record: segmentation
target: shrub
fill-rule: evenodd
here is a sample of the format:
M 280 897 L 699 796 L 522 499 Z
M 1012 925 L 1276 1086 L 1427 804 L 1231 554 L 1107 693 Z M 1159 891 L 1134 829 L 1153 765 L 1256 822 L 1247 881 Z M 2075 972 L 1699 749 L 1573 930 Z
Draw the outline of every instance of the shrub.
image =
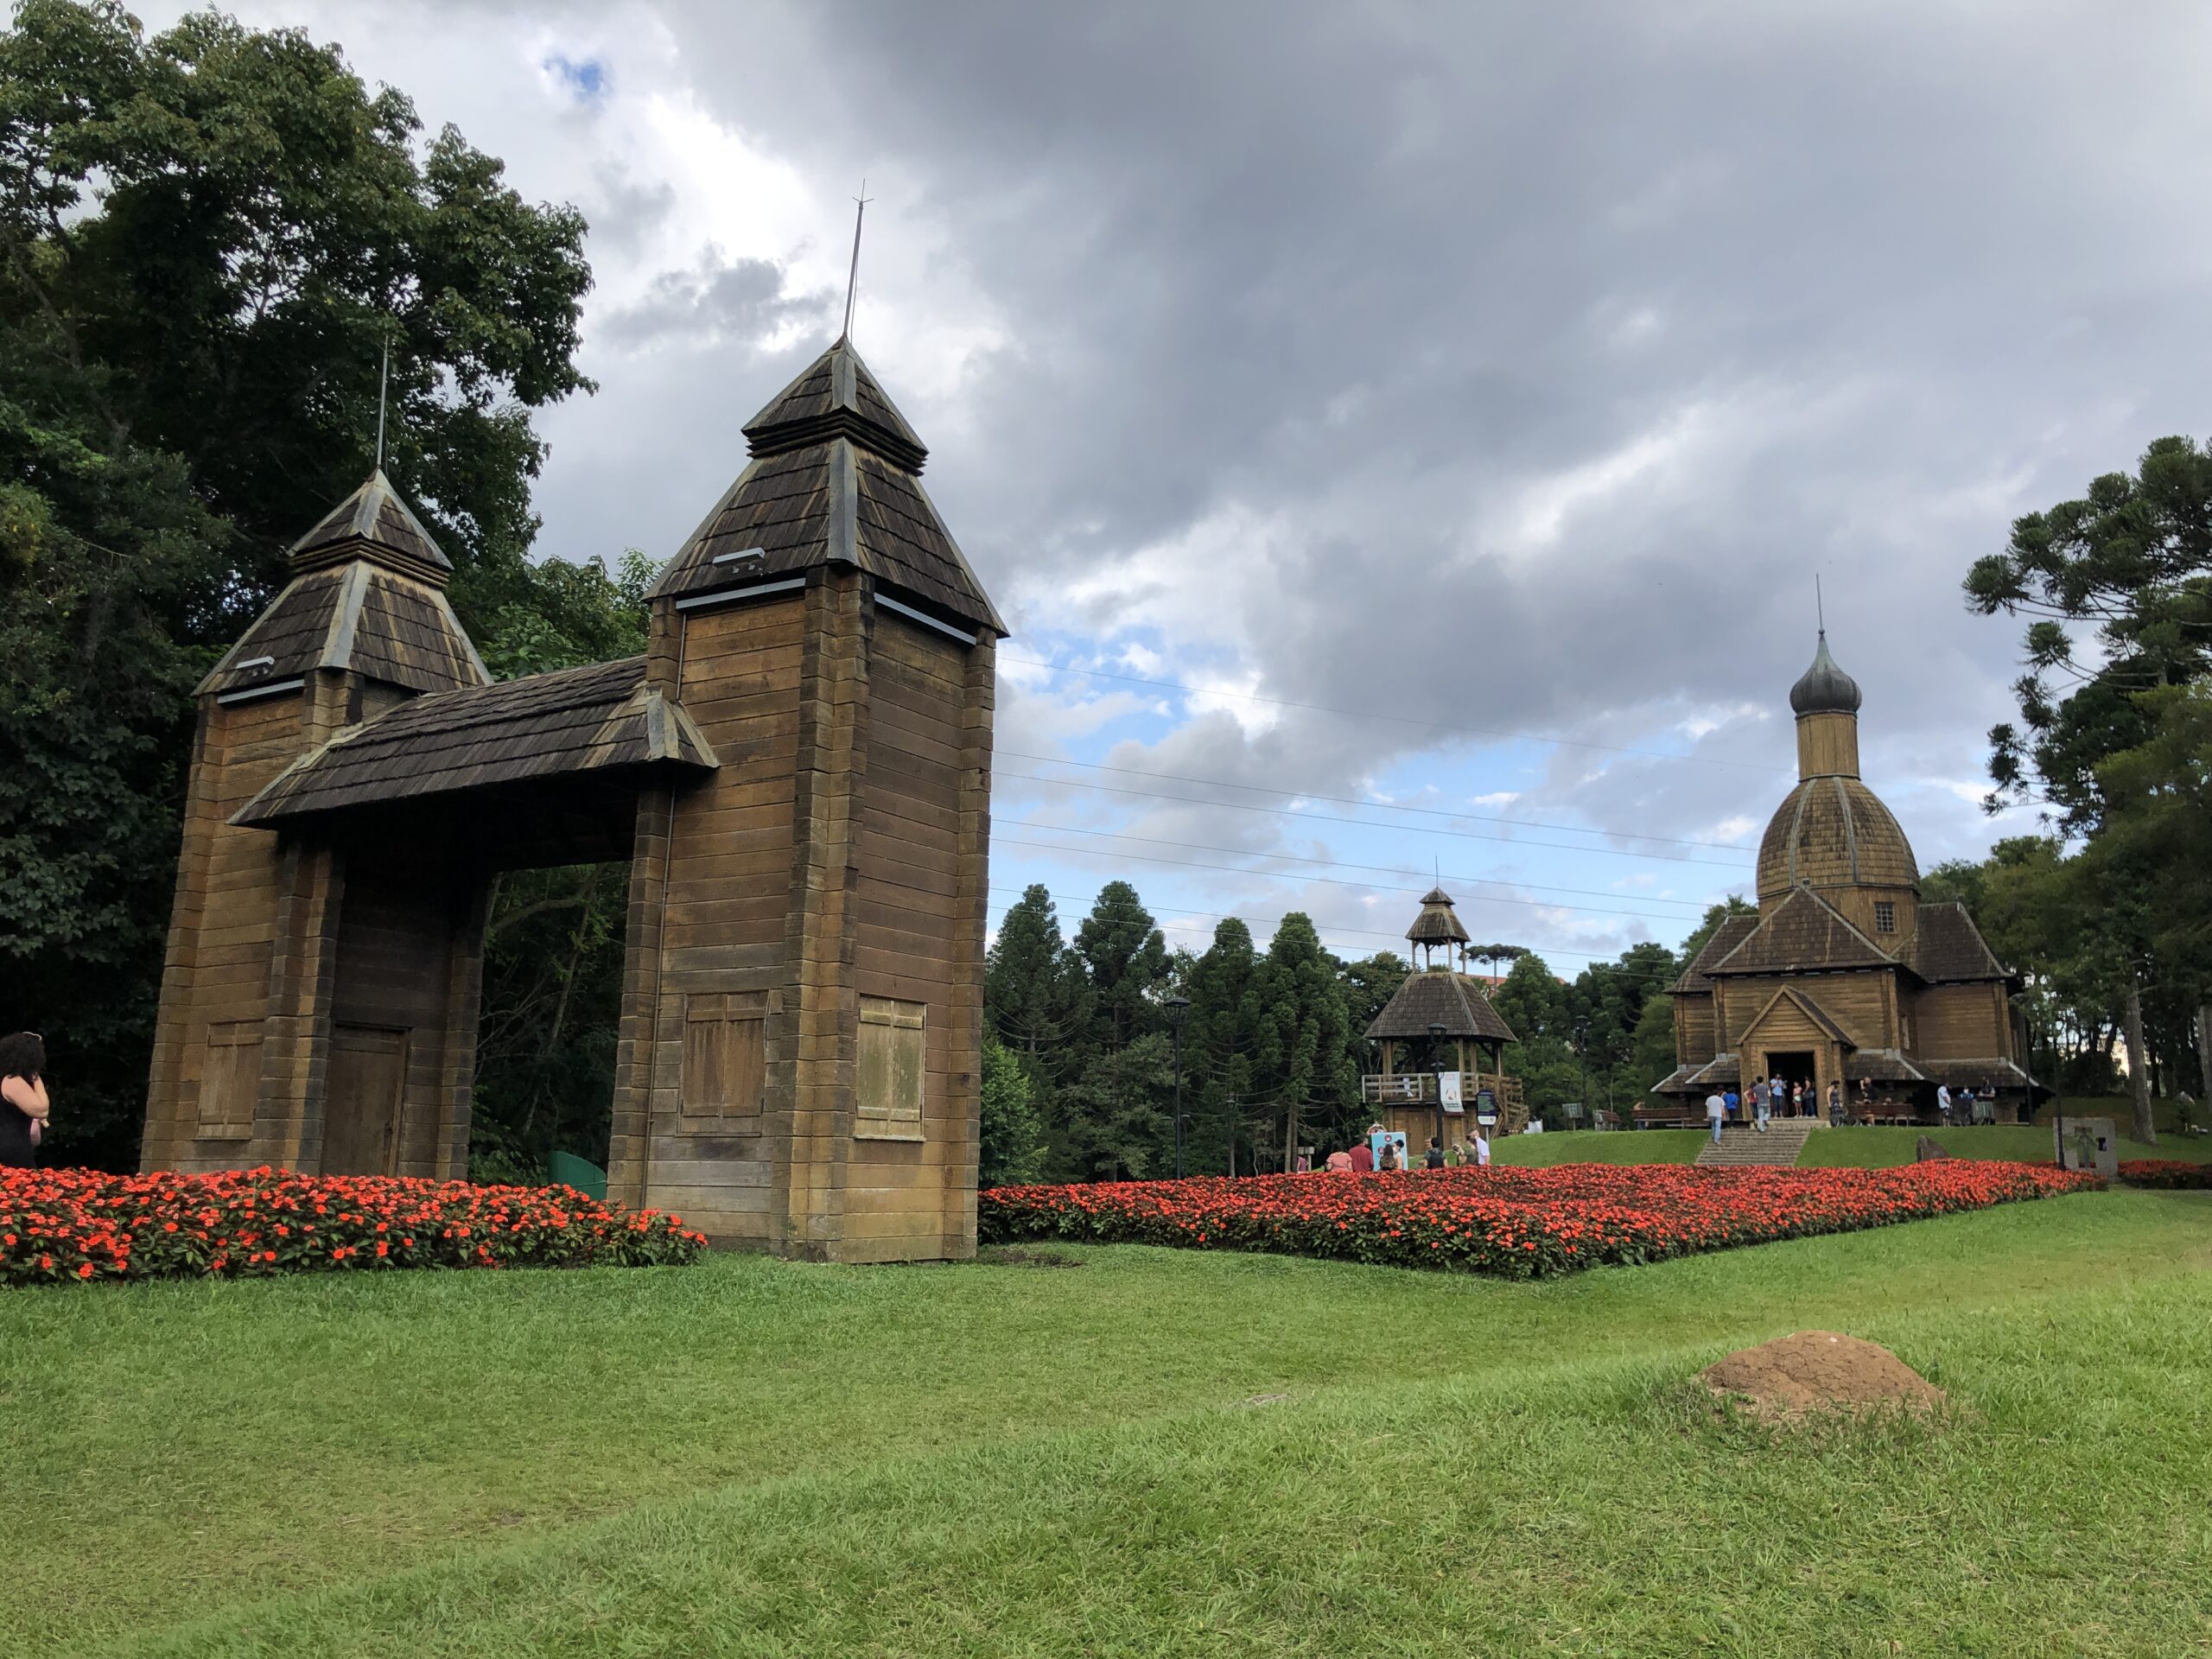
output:
M 1456 1268 L 1520 1279 L 1605 1264 L 1630 1264 L 1771 1240 L 1853 1230 L 2102 1185 L 2097 1176 L 2024 1164 L 1952 1160 L 1878 1170 L 1564 1165 L 1548 1168 L 1467 1168 L 1368 1175 L 1315 1174 L 996 1189 L 979 1194 L 979 1237 L 991 1243 L 1053 1237 L 1265 1251 L 1397 1265 Z
M 2168 1160 L 2120 1160 L 2116 1166 L 2120 1181 L 2136 1186 L 2181 1190 L 2212 1190 L 2212 1165 Z
M 707 1242 L 676 1216 L 603 1204 L 565 1185 L 527 1188 L 398 1178 L 301 1176 L 264 1167 L 248 1172 L 120 1176 L 79 1170 L 0 1171 L 0 1283 L 66 1282 L 112 1278 L 251 1277 L 290 1273 L 424 1268 L 648 1266 L 692 1262 Z

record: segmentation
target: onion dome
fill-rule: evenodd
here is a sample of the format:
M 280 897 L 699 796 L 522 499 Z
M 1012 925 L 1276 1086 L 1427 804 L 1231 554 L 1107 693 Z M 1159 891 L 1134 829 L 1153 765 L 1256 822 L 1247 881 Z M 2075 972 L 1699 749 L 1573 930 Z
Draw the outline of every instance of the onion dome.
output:
M 1873 791 L 1854 776 L 1824 775 L 1804 779 L 1785 798 L 1767 827 L 1758 861 L 1758 893 L 1762 902 L 1802 885 L 1820 889 L 1862 887 L 1918 890 L 1917 863 L 1905 836 L 1891 812 Z
M 1820 632 L 1815 658 L 1811 665 L 1790 690 L 1789 701 L 1794 712 L 1799 715 L 1827 713 L 1856 714 L 1861 707 L 1861 693 L 1857 683 L 1835 663 L 1828 650 L 1823 628 Z

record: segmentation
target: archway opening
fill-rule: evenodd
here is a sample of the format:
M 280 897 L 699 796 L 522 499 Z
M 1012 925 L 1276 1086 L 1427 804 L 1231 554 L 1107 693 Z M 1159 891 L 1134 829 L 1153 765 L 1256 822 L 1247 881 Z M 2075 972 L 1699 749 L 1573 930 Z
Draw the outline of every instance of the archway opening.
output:
M 468 1164 L 471 1179 L 538 1184 L 556 1178 L 585 1185 L 570 1160 L 579 1160 L 603 1175 L 608 1160 L 624 956 L 629 864 L 616 861 L 511 870 L 499 877 L 486 925 Z

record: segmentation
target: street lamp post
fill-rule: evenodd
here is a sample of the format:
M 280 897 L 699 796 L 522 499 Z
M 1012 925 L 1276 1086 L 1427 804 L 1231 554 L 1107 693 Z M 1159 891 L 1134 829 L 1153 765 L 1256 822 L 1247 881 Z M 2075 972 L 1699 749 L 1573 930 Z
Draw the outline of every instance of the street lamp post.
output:
M 1190 1000 L 1178 994 L 1166 999 L 1173 1034 L 1174 1060 L 1175 1124 L 1175 1174 L 1179 1180 L 1185 1178 L 1185 1135 L 1180 1043 L 1185 1020 L 1190 1006 Z
M 1442 1055 L 1440 1046 L 1446 1028 L 1441 1023 L 1431 1023 L 1427 1028 L 1432 1041 L 1433 1058 L 1436 1071 L 1437 1100 L 1434 1115 L 1435 1127 L 1435 1144 L 1440 1147 L 1443 1144 L 1446 1132 L 1445 1119 Z

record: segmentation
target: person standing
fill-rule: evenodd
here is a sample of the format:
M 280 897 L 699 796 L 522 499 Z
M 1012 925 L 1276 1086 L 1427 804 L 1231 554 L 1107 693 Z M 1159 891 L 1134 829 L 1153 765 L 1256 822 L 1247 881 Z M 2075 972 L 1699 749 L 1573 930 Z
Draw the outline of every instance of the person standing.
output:
M 1723 1095 L 1717 1091 L 1708 1095 L 1706 1100 L 1706 1112 L 1710 1127 L 1712 1142 L 1716 1145 L 1720 1144 L 1726 1109 L 1726 1104 Z
M 1842 1096 L 1840 1081 L 1832 1079 L 1827 1089 L 1827 1111 L 1829 1122 L 1832 1127 L 1840 1127 L 1843 1121 Z
M 1354 1166 L 1353 1155 L 1347 1150 L 1340 1148 L 1329 1154 L 1325 1162 L 1325 1167 L 1328 1173 L 1338 1174 L 1352 1173 Z
M 1732 1087 L 1723 1091 L 1726 1118 L 1729 1122 L 1740 1123 L 1742 1120 L 1742 1100 L 1737 1090 Z
M 0 1039 L 0 1167 L 31 1168 L 51 1109 L 43 1078 L 46 1058 L 41 1035 L 26 1032 Z
M 1753 1086 L 1753 1113 L 1757 1132 L 1764 1135 L 1768 1133 L 1773 1108 L 1773 1097 L 1768 1084 L 1763 1081 Z
M 1382 1145 L 1378 1167 L 1380 1171 L 1386 1173 L 1397 1172 L 1402 1166 L 1402 1161 L 1396 1141 L 1393 1139 L 1386 1139 Z
M 1440 1141 L 1433 1136 L 1429 1141 L 1425 1159 L 1425 1166 L 1430 1170 L 1440 1169 L 1446 1166 L 1446 1157 Z
M 1376 1166 L 1376 1160 L 1373 1147 L 1370 1141 L 1363 1140 L 1350 1150 L 1350 1166 L 1352 1173 L 1374 1173 Z
M 1475 1147 L 1475 1160 L 1478 1167 L 1487 1167 L 1491 1162 L 1491 1147 L 1489 1140 L 1484 1131 L 1478 1127 L 1476 1132 Z
M 1947 1084 L 1939 1084 L 1937 1093 L 1937 1107 L 1941 1126 L 1947 1128 L 1950 1126 L 1953 1104 L 1952 1096 Z

